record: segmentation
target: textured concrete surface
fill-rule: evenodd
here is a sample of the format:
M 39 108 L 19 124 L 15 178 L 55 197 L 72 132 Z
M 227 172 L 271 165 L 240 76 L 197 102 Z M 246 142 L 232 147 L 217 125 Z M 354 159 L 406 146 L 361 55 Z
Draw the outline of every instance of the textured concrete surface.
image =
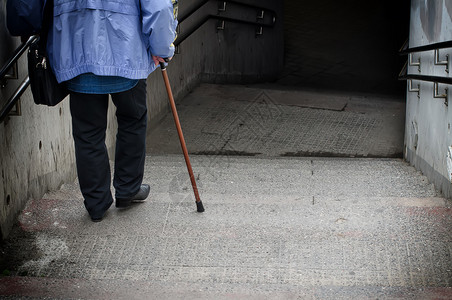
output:
M 235 154 L 253 156 L 331 156 L 358 157 L 402 157 L 404 132 L 405 106 L 403 99 L 372 96 L 361 94 L 354 95 L 312 90 L 293 90 L 274 85 L 252 85 L 248 86 L 201 84 L 178 105 L 178 112 L 187 140 L 189 152 L 195 154 Z M 181 153 L 172 115 L 167 115 L 160 125 L 151 132 L 148 138 L 148 152 L 154 154 Z
M 451 203 L 439 196 L 425 178 L 400 159 L 261 158 L 218 156 L 193 156 L 192 161 L 206 212 L 197 214 L 183 159 L 180 155 L 147 157 L 145 181 L 151 184 L 152 192 L 149 201 L 126 210 L 112 208 L 101 223 L 92 223 L 83 208 L 82 199 L 76 183 L 65 186 L 59 191 L 46 194 L 44 198 L 30 202 L 22 214 L 10 240 L 2 247 L 3 269 L 8 269 L 11 275 L 0 278 L 0 295 L 14 299 L 27 296 L 38 299 L 249 299 L 450 299 L 452 295 L 452 217 Z
M 110 209 L 102 222 L 93 224 L 85 211 L 77 183 L 65 184 L 60 190 L 48 193 L 41 199 L 30 200 L 20 215 L 11 235 L 0 247 L 0 298 L 9 299 L 365 299 L 452 299 L 452 203 L 440 196 L 424 176 L 399 158 L 369 158 L 369 156 L 388 155 L 401 150 L 396 142 L 403 131 L 403 103 L 381 99 L 370 101 L 353 96 L 249 87 L 202 85 L 179 105 L 181 121 L 190 151 L 192 164 L 206 212 L 197 214 L 193 194 L 171 116 L 162 121 L 162 126 L 150 133 L 144 181 L 150 184 L 152 191 L 148 201 L 125 210 Z M 308 155 L 325 154 L 325 150 L 336 152 L 337 158 L 303 157 L 303 150 Z

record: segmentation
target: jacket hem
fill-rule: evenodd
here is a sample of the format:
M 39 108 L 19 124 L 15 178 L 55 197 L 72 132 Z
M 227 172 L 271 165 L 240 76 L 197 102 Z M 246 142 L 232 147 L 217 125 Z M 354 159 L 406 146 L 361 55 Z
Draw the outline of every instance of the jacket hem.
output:
M 155 64 L 151 64 L 149 68 L 140 70 L 128 69 L 112 66 L 95 66 L 89 65 L 85 66 L 81 66 L 68 70 L 62 71 L 54 70 L 56 79 L 60 83 L 74 78 L 82 74 L 87 73 L 92 73 L 96 75 L 103 76 L 117 76 L 126 78 L 131 79 L 146 79 L 156 68 Z

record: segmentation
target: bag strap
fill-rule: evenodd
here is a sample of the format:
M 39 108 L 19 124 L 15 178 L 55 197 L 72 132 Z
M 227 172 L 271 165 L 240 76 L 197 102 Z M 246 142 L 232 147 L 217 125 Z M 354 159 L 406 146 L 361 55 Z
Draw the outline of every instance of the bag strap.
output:
M 39 50 L 42 54 L 46 52 L 46 48 L 49 31 L 51 28 L 53 24 L 53 11 L 54 1 L 52 0 L 46 0 L 44 5 L 43 12 L 43 17 L 41 30 L 40 35 Z

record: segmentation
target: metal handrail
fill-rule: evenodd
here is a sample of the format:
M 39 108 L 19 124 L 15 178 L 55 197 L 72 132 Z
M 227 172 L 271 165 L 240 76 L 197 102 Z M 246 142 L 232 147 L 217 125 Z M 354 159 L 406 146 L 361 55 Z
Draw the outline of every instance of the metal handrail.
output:
M 408 74 L 408 61 L 404 66 L 399 74 L 398 79 L 401 80 L 415 80 L 426 81 L 435 83 L 439 83 L 451 85 L 452 83 L 452 77 L 438 76 L 427 75 L 417 74 Z M 412 48 L 408 48 L 408 39 L 399 51 L 399 55 L 410 55 L 414 52 L 432 51 L 432 50 L 436 51 L 439 49 L 452 48 L 452 41 L 441 42 Z
M 197 11 L 206 4 L 213 0 L 203 0 L 199 2 L 191 9 L 191 10 L 182 15 L 180 14 L 178 18 L 179 25 L 183 22 Z M 221 1 L 224 2 L 231 3 L 245 7 L 256 9 L 263 11 L 269 12 L 275 19 L 276 17 L 276 12 L 273 10 L 258 6 L 250 4 L 242 3 L 238 1 L 232 0 L 227 0 L 225 1 Z
M 0 81 L 4 81 L 10 68 L 14 65 L 23 54 L 30 46 L 30 45 L 40 38 L 35 35 L 30 37 L 27 41 L 22 43 L 16 50 L 8 61 L 3 67 L 0 72 Z M 2 123 L 9 114 L 14 106 L 18 105 L 18 101 L 30 84 L 28 75 L 16 91 L 10 98 L 3 106 L 0 111 L 0 123 Z
M 415 52 L 428 51 L 435 50 L 435 65 L 446 65 L 446 72 L 449 73 L 449 57 L 447 54 L 447 60 L 439 62 L 439 49 L 452 48 L 452 41 L 436 43 L 418 47 L 408 48 L 408 39 L 398 53 L 401 55 L 408 55 L 407 61 L 399 74 L 398 80 L 408 80 L 408 92 L 417 92 L 417 96 L 420 100 L 421 94 L 421 85 L 417 83 L 417 87 L 413 87 L 413 80 L 425 81 L 433 83 L 433 98 L 438 99 L 444 99 L 444 104 L 447 108 L 449 105 L 449 90 L 447 86 L 444 90 L 444 94 L 439 92 L 439 83 L 448 85 L 452 85 L 452 78 L 444 76 L 437 76 L 417 74 L 408 74 L 408 63 L 412 66 L 418 66 L 419 73 L 421 70 L 421 63 L 420 58 L 417 63 L 412 62 L 412 53 Z
M 271 19 L 271 23 L 267 23 L 256 21 L 251 21 L 229 17 L 218 15 L 209 14 L 196 23 L 191 29 L 179 36 L 177 38 L 173 44 L 177 47 L 185 40 L 195 32 L 204 24 L 208 21 L 212 19 L 231 22 L 270 28 L 275 26 L 276 18 L 276 12 L 272 10 L 250 4 L 243 3 L 233 0 L 222 1 L 222 2 L 231 3 L 245 7 L 251 8 L 270 13 L 272 17 Z M 197 11 L 211 0 L 203 0 L 195 6 L 188 12 L 178 18 L 179 24 L 191 16 Z
M 11 58 L 8 61 L 3 67 L 0 72 L 0 81 L 4 79 L 5 76 L 9 70 L 17 61 L 33 42 L 40 38 L 36 35 L 35 35 L 33 36 L 32 36 L 25 42 L 20 45 L 13 54 Z
M 434 76 L 429 75 L 413 74 L 408 74 L 407 69 L 407 64 L 406 62 L 400 73 L 399 74 L 398 79 L 401 80 L 417 80 L 424 81 L 433 82 L 452 85 L 452 77 Z
M 418 52 L 434 50 L 448 48 L 452 48 L 452 41 L 441 42 L 427 45 L 410 48 L 408 48 L 408 40 L 407 40 L 399 51 L 400 56 L 401 55 L 407 55 L 414 52 Z
M 181 24 L 181 23 L 192 15 L 207 3 L 211 1 L 209 0 L 204 0 L 199 2 L 198 2 L 196 6 L 194 6 L 191 10 L 184 14 L 179 14 L 178 19 L 179 24 Z
M 174 43 L 176 47 L 178 46 L 195 32 L 204 24 L 208 21 L 212 19 L 244 24 L 249 25 L 255 25 L 257 26 L 270 28 L 274 27 L 274 23 L 269 24 L 267 23 L 262 23 L 253 21 L 249 21 L 240 19 L 236 19 L 234 18 L 215 15 L 210 14 L 206 16 L 195 24 L 190 30 L 183 34 L 178 36 Z

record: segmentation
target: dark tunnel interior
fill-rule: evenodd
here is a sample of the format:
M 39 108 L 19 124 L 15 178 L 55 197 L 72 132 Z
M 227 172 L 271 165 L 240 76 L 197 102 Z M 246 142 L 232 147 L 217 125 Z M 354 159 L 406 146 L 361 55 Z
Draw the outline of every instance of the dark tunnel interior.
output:
M 284 25 L 285 55 L 284 69 L 279 80 L 279 84 L 303 88 L 324 89 L 404 96 L 406 84 L 396 78 L 407 58 L 397 53 L 408 37 L 409 33 L 410 0 L 346 0 L 342 1 L 332 0 L 304 1 L 294 0 L 284 0 Z

